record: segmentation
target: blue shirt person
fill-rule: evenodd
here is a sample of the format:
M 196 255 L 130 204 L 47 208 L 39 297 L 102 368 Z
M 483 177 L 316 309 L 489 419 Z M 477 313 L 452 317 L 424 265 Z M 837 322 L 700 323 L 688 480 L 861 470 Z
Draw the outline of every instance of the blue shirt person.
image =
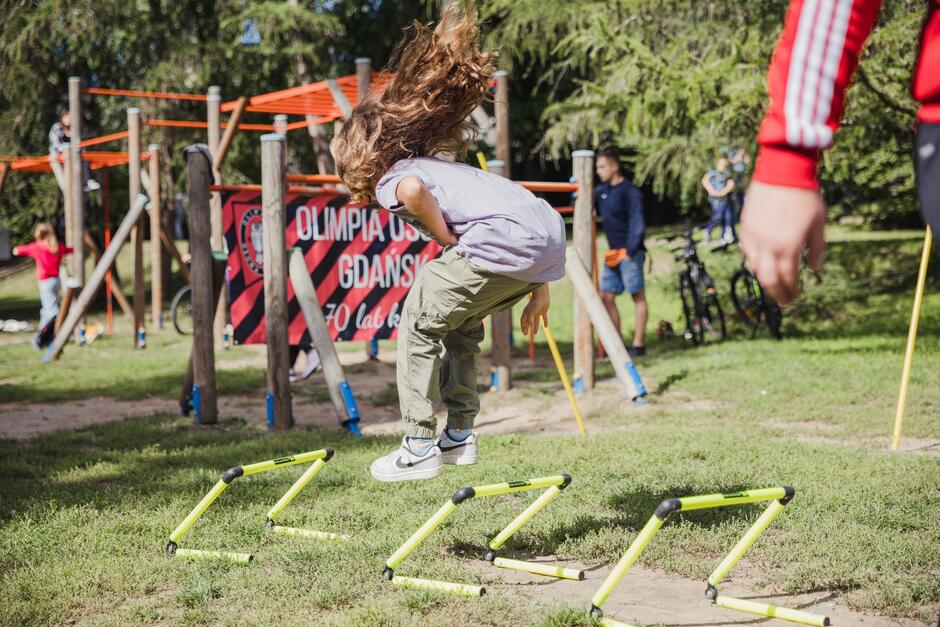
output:
M 614 149 L 605 149 L 598 153 L 595 168 L 601 183 L 594 191 L 594 203 L 601 215 L 610 250 L 607 254 L 601 273 L 600 287 L 602 300 L 618 332 L 621 327 L 621 318 L 616 302 L 616 297 L 626 291 L 630 293 L 635 306 L 635 326 L 632 345 L 628 346 L 628 353 L 633 357 L 645 354 L 645 337 L 648 318 L 648 306 L 645 298 L 643 267 L 645 259 L 643 201 L 641 191 L 624 176 L 619 156 Z

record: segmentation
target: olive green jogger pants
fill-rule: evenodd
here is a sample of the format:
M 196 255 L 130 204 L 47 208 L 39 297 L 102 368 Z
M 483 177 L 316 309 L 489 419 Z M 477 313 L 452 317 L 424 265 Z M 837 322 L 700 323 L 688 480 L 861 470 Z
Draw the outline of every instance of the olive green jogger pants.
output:
M 471 429 L 480 407 L 477 384 L 480 343 L 484 337 L 483 319 L 487 316 L 510 308 L 540 285 L 484 271 L 475 267 L 455 252 L 453 248 L 447 248 L 442 255 L 424 266 L 406 298 L 398 329 L 397 382 L 401 412 L 404 422 L 405 434 L 412 437 L 431 438 L 437 436 L 435 408 L 442 400 L 448 412 L 447 425 L 455 429 Z

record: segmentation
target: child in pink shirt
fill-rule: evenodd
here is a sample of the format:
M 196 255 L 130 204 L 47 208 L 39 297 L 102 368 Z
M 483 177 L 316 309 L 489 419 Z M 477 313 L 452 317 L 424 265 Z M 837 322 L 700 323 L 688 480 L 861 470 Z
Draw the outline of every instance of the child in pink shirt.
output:
M 35 242 L 15 247 L 12 252 L 16 256 L 31 256 L 36 262 L 38 284 L 41 303 L 39 329 L 33 340 L 33 346 L 38 349 L 49 343 L 53 337 L 51 331 L 59 311 L 59 300 L 60 286 L 59 269 L 65 255 L 72 253 L 74 249 L 59 244 L 53 228 L 49 223 L 43 222 L 36 225 L 34 233 Z

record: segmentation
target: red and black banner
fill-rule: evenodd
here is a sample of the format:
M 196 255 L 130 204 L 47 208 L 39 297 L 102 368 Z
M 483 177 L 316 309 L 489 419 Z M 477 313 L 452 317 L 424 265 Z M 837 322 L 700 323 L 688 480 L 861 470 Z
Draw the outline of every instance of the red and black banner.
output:
M 422 266 L 440 254 L 441 246 L 398 218 L 374 205 L 347 204 L 347 195 L 325 192 L 314 195 L 288 194 L 286 198 L 286 246 L 302 249 L 332 336 L 339 341 L 395 338 L 403 301 Z M 266 343 L 264 309 L 261 194 L 257 192 L 223 193 L 223 225 L 228 252 L 227 273 L 234 343 Z M 310 341 L 310 337 L 292 287 L 288 279 L 289 342 L 293 345 Z

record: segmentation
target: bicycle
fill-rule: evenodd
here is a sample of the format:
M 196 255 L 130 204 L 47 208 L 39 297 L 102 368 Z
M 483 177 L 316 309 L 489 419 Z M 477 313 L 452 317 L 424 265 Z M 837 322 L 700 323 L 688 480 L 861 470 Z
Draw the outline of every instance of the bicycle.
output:
M 694 236 L 695 230 L 700 230 L 702 225 L 695 225 L 682 233 L 666 237 L 666 242 L 681 238 L 687 240 L 683 246 L 672 249 L 676 260 L 686 264 L 686 269 L 679 271 L 679 290 L 686 326 L 684 338 L 696 345 L 703 344 L 708 337 L 720 342 L 725 338 L 726 330 L 724 314 L 719 302 L 716 288 L 697 252 Z
M 782 321 L 782 311 L 780 307 L 770 296 L 766 295 L 762 287 L 756 277 L 747 266 L 746 261 L 742 259 L 741 266 L 732 276 L 730 284 L 731 292 L 731 298 L 737 318 L 746 326 L 751 329 L 751 338 L 756 337 L 762 323 L 766 324 L 771 337 L 778 340 L 782 339 L 781 325 Z
M 171 307 L 171 318 L 173 326 L 179 334 L 186 335 L 192 335 L 193 329 L 191 286 L 187 284 L 177 291 L 172 300 Z

